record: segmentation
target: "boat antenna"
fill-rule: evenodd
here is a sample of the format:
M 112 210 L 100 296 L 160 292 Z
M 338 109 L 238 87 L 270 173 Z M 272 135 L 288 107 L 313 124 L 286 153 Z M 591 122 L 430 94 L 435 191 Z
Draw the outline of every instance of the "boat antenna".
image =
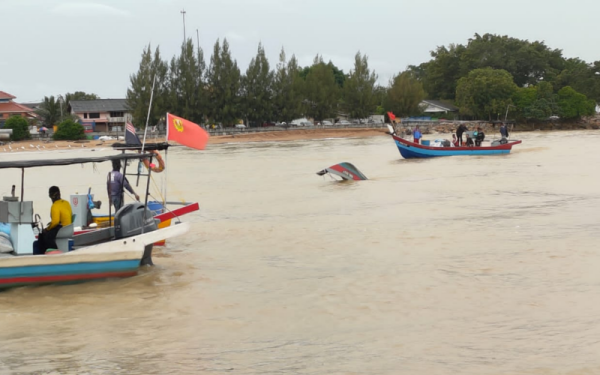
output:
M 153 95 L 156 79 L 156 73 L 154 76 L 149 106 L 148 111 L 146 124 L 144 132 L 144 136 L 142 146 L 141 153 L 145 152 L 144 151 L 146 140 L 148 127 L 152 104 L 153 99 Z

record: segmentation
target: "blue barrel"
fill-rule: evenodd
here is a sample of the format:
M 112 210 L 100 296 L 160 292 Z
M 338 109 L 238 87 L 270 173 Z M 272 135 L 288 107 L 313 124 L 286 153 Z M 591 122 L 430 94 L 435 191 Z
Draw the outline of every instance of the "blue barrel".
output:
M 152 212 L 154 216 L 161 214 L 164 212 L 164 208 L 161 202 L 151 201 L 147 204 L 148 209 Z
M 430 145 L 430 141 L 428 140 L 422 140 L 421 143 L 423 145 L 428 146 Z

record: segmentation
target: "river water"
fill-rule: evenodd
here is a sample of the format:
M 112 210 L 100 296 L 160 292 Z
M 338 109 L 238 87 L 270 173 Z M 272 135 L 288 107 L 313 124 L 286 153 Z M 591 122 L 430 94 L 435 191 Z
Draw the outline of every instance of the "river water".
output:
M 155 251 L 155 268 L 144 269 L 138 277 L 76 285 L 20 288 L 0 293 L 0 374 L 463 374 L 467 375 L 558 374 L 600 374 L 600 261 L 599 240 L 600 178 L 598 174 L 600 131 L 538 132 L 516 134 L 524 140 L 510 155 L 403 160 L 389 137 L 213 145 L 203 152 L 174 149 L 169 153 L 168 198 L 198 201 L 202 210 L 184 218 L 192 223 L 192 232 Z M 60 167 L 26 171 L 26 199 L 36 198 L 35 209 L 46 219 L 49 206 L 47 187 L 53 183 L 62 187 L 63 195 L 92 186 L 101 200 L 108 164 Z M 353 162 L 370 180 L 341 183 L 314 173 L 341 161 Z M 2 171 L 1 194 L 7 196 L 11 184 L 20 180 L 18 171 Z M 4 159 L 26 156 L 7 154 Z

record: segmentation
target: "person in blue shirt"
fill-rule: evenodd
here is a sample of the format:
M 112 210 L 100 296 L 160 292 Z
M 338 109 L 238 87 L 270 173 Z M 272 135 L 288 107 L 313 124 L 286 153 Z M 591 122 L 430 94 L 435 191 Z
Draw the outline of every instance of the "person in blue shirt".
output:
M 139 197 L 134 191 L 128 181 L 126 177 L 120 172 L 121 166 L 120 160 L 113 160 L 112 163 L 113 167 L 113 171 L 110 172 L 107 177 L 107 190 L 109 197 L 109 204 L 112 204 L 115 208 L 115 213 L 122 207 L 124 202 L 123 191 L 124 188 L 128 190 L 139 202 Z
M 422 134 L 419 128 L 419 126 L 416 126 L 414 130 L 413 129 L 413 133 L 414 143 L 415 143 L 419 144 L 420 142 L 421 137 L 422 139 Z

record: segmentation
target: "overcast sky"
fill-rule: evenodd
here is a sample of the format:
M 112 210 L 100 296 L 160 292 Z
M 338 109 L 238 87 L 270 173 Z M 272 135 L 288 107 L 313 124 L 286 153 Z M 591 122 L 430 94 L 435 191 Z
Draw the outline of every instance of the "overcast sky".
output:
M 454 43 L 466 44 L 474 34 L 495 33 L 532 41 L 541 39 L 551 48 L 561 49 L 565 57 L 578 57 L 588 62 L 600 60 L 598 21 L 600 14 L 600 0 L 553 1 L 549 0 L 505 0 L 501 2 L 482 0 L 153 0 L 0 0 L 0 31 L 0 90 L 16 95 L 18 102 L 40 101 L 43 97 L 77 91 L 93 92 L 103 98 L 125 98 L 130 75 L 137 71 L 144 45 L 160 46 L 163 58 L 170 60 L 179 51 L 183 38 L 182 9 L 186 11 L 186 33 L 196 41 L 196 29 L 208 64 L 216 38 L 228 38 L 233 56 L 243 72 L 256 52 L 259 41 L 263 43 L 271 65 L 276 64 L 282 45 L 288 55 L 295 54 L 301 65 L 309 65 L 317 53 L 347 72 L 352 69 L 354 56 L 358 50 L 368 55 L 371 67 L 377 72 L 381 83 L 387 83 L 390 77 L 412 65 L 417 65 L 430 59 L 429 52 L 439 46 Z

